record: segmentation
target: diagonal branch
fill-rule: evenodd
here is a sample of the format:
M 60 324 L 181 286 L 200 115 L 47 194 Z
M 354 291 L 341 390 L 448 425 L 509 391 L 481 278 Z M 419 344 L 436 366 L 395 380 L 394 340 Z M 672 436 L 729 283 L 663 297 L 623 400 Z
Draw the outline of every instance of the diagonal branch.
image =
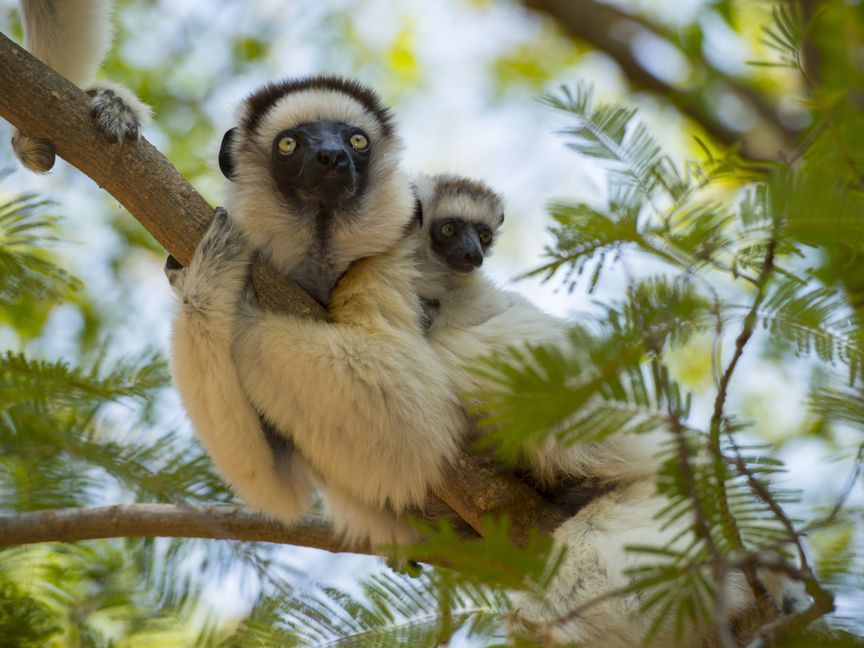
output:
M 213 209 L 178 172 L 161 153 L 145 140 L 121 148 L 106 142 L 93 128 L 89 115 L 89 98 L 79 89 L 58 75 L 0 33 L 0 115 L 28 135 L 52 141 L 59 156 L 88 175 L 115 198 L 183 265 L 188 263 L 212 216 Z M 490 514 L 510 516 L 515 542 L 526 539 L 533 526 L 549 532 L 564 520 L 564 515 L 529 487 L 511 475 L 488 469 L 478 458 L 464 455 L 453 470 L 459 475 L 435 493 L 475 530 L 483 535 L 483 516 Z M 261 304 L 268 308 L 308 317 L 323 318 L 323 309 L 293 282 L 281 276 L 267 264 L 259 260 L 253 268 L 253 282 Z
M 760 137 L 771 134 L 771 143 L 744 140 L 742 153 L 744 157 L 757 157 L 773 156 L 776 148 L 790 147 L 796 133 L 779 120 L 777 108 L 763 93 L 745 82 L 722 73 L 703 58 L 687 58 L 697 69 L 698 82 L 689 86 L 670 84 L 654 75 L 642 63 L 630 47 L 635 35 L 649 34 L 675 47 L 673 40 L 659 27 L 636 15 L 625 12 L 609 4 L 592 0 L 523 0 L 526 7 L 553 17 L 570 36 L 589 44 L 615 61 L 633 86 L 667 99 L 681 112 L 700 124 L 713 138 L 729 147 L 742 141 L 747 133 L 738 131 L 726 125 L 703 90 L 713 83 L 734 94 L 760 117 Z

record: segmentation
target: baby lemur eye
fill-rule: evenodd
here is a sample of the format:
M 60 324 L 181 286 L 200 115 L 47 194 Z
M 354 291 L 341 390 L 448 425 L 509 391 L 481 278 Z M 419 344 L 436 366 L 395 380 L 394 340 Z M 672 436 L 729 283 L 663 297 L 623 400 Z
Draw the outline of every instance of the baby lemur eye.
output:
M 277 144 L 277 148 L 278 152 L 282 155 L 289 155 L 293 153 L 297 146 L 297 142 L 295 138 L 288 136 L 283 136 L 278 140 Z
M 453 237 L 456 233 L 456 228 L 453 224 L 448 222 L 443 224 L 440 228 L 440 233 L 445 237 Z
M 479 238 L 482 244 L 489 244 L 492 240 L 493 237 L 491 231 L 485 230 L 479 233 Z
M 360 133 L 355 133 L 349 138 L 349 142 L 352 147 L 353 148 L 358 151 L 362 151 L 366 150 L 369 146 L 369 142 L 366 136 Z

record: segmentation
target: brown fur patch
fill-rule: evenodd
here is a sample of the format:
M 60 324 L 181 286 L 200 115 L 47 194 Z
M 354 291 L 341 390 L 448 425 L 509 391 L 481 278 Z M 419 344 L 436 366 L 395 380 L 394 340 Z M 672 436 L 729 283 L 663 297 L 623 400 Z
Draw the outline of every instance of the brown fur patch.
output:
M 373 90 L 355 81 L 337 76 L 322 75 L 305 78 L 287 79 L 273 83 L 267 83 L 247 97 L 245 101 L 247 108 L 241 125 L 246 133 L 254 132 L 260 122 L 270 109 L 284 96 L 310 90 L 329 90 L 350 96 L 374 116 L 381 126 L 383 137 L 391 137 L 394 129 L 392 113 Z
M 439 200 L 447 196 L 467 195 L 478 200 L 488 201 L 499 204 L 501 203 L 501 198 L 498 193 L 481 181 L 469 179 L 464 177 L 452 175 L 440 175 L 435 177 L 435 192 Z

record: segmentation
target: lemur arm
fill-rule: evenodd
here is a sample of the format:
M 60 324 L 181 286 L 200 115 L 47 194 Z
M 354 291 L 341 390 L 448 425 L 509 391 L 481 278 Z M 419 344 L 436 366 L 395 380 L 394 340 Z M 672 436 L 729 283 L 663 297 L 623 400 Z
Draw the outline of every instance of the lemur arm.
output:
M 408 506 L 424 505 L 429 487 L 440 479 L 444 467 L 455 455 L 465 422 L 447 372 L 420 331 L 417 299 L 411 288 L 413 265 L 408 252 L 403 249 L 356 262 L 331 295 L 331 322 L 310 321 L 245 306 L 233 349 L 242 384 L 257 408 L 286 433 L 330 485 L 373 507 L 401 512 Z
M 173 374 L 193 425 L 220 473 L 250 505 L 270 515 L 286 520 L 296 517 L 308 504 L 315 485 L 316 476 L 301 454 L 286 444 L 281 457 L 277 455 L 267 440 L 258 414 L 244 391 L 231 355 L 231 342 L 235 332 L 238 302 L 246 288 L 251 251 L 225 211 L 220 209 L 216 213 L 210 228 L 198 246 L 195 256 L 187 269 L 181 271 L 178 266 L 165 268 L 181 302 L 173 328 L 172 343 Z

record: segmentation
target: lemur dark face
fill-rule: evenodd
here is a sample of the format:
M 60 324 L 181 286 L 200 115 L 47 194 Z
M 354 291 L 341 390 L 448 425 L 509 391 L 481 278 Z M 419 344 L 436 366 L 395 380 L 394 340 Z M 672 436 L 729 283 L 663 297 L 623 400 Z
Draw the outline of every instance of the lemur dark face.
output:
M 471 222 L 458 218 L 445 218 L 432 222 L 430 230 L 433 252 L 445 261 L 450 269 L 461 274 L 466 274 L 471 272 L 482 265 L 486 253 L 493 242 L 494 234 L 491 228 L 483 223 Z
M 374 91 L 354 81 L 335 76 L 315 76 L 267 83 L 250 94 L 239 106 L 236 125 L 225 133 L 219 153 L 219 167 L 231 183 L 226 188 L 226 204 L 250 243 L 282 273 L 290 277 L 321 303 L 327 304 L 332 287 L 354 260 L 388 251 L 405 238 L 413 218 L 410 185 L 399 167 L 400 142 L 392 114 Z
M 264 85 L 246 98 L 241 107 L 239 124 L 225 133 L 219 155 L 219 165 L 225 176 L 238 184 L 238 193 L 244 194 L 254 186 L 259 192 L 250 191 L 248 198 L 257 203 L 274 199 L 290 209 L 299 207 L 302 213 L 352 214 L 371 185 L 394 175 L 396 156 L 400 147 L 390 112 L 373 91 L 355 82 L 337 77 L 318 76 L 300 79 L 289 79 Z
M 305 123 L 278 133 L 272 141 L 271 156 L 272 173 L 280 192 L 290 200 L 298 200 L 308 204 L 332 207 L 364 194 L 368 181 L 368 167 L 372 148 L 369 136 L 361 128 L 336 121 L 321 121 L 312 123 Z

